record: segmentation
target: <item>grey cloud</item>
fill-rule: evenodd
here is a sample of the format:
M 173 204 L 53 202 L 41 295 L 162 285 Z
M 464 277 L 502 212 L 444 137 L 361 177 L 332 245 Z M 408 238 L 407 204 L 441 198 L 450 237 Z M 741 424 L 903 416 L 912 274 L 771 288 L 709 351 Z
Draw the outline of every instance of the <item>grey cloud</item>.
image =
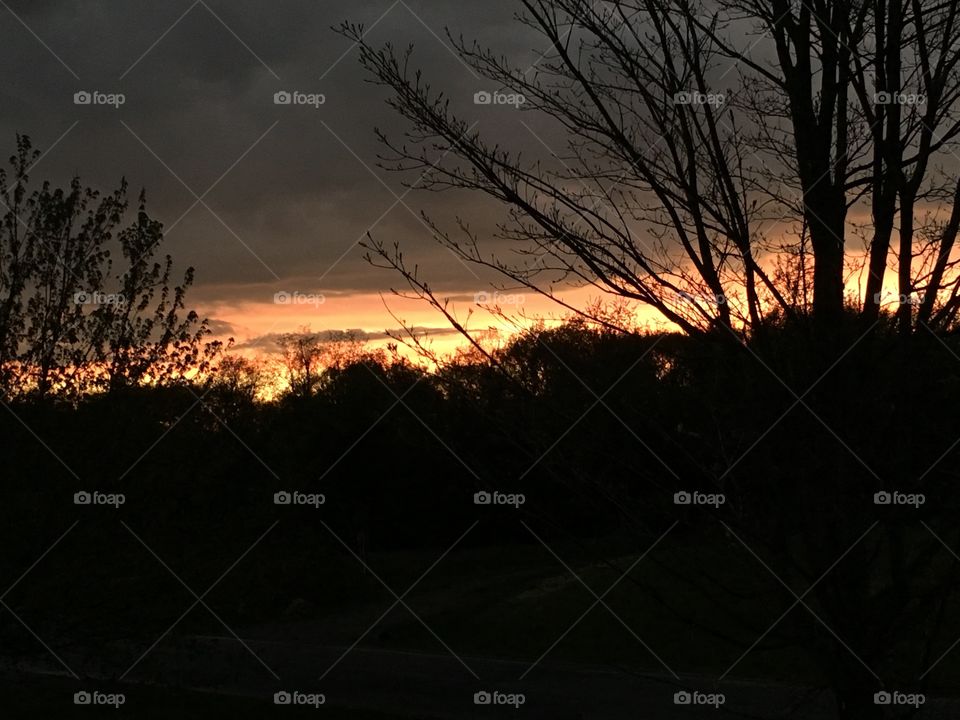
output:
M 463 291 L 477 286 L 479 280 L 436 243 L 415 216 L 423 207 L 452 231 L 454 215 L 468 217 L 480 234 L 491 235 L 503 211 L 473 195 L 409 193 L 399 205 L 395 196 L 404 194 L 401 178 L 376 168 L 375 125 L 400 134 L 403 125 L 386 105 L 386 91 L 367 82 L 348 41 L 330 29 L 346 19 L 372 25 L 370 41 L 416 46 L 415 64 L 425 68 L 434 86 L 448 91 L 455 105 L 469 112 L 478 83 L 433 34 L 445 39 L 444 27 L 534 62 L 541 52 L 512 18 L 516 4 L 507 0 L 479 3 L 376 0 L 372 2 L 285 0 L 277 2 L 208 0 L 192 7 L 190 2 L 10 1 L 10 6 L 50 49 L 12 18 L 0 25 L 0 62 L 4 68 L 0 96 L 6 110 L 0 124 L 0 154 L 12 151 L 14 132 L 30 133 L 39 147 L 50 151 L 33 172 L 34 178 L 64 183 L 75 173 L 95 188 L 110 189 L 125 175 L 134 190 L 147 187 L 151 213 L 170 227 L 167 249 L 181 264 L 197 267 L 196 297 L 211 298 L 218 288 L 243 289 L 321 277 L 328 292 L 382 292 L 403 282 L 391 273 L 374 271 L 363 260 L 357 241 L 369 227 L 388 244 L 399 238 L 411 260 L 420 263 L 435 287 Z M 128 98 L 120 109 L 74 106 L 73 93 L 80 89 L 123 92 Z M 273 94 L 282 89 L 324 93 L 327 102 L 318 109 L 273 105 Z M 516 117 L 486 114 L 479 120 L 491 131 Z M 81 77 L 76 80 L 54 54 Z
M 364 342 L 382 340 L 395 336 L 402 336 L 407 334 L 407 330 L 399 328 L 394 330 L 386 330 L 378 332 L 372 332 L 359 329 L 335 330 L 324 330 L 311 333 L 318 336 L 323 342 L 333 342 L 351 339 Z M 234 349 L 241 350 L 251 349 L 263 353 L 276 353 L 280 351 L 279 342 L 283 338 L 284 333 L 271 333 L 252 338 L 235 345 Z M 410 329 L 420 337 L 440 336 L 456 334 L 456 330 L 449 327 L 425 327 L 417 326 Z
M 207 324 L 213 335 L 216 337 L 229 335 L 236 332 L 236 327 L 228 321 L 212 318 L 207 320 Z

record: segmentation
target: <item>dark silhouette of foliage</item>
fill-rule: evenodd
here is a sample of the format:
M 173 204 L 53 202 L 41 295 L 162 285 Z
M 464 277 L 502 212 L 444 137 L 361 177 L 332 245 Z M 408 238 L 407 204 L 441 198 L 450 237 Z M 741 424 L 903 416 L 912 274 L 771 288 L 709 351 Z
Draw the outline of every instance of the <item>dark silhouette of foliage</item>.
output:
M 82 186 L 78 177 L 64 190 L 45 182 L 31 189 L 29 173 L 40 155 L 26 136 L 19 136 L 9 170 L 0 169 L 0 198 L 5 210 L 0 230 L 0 392 L 7 397 L 24 394 L 74 399 L 86 392 L 118 389 L 143 383 L 164 384 L 179 382 L 189 373 L 206 371 L 220 350 L 220 342 L 204 343 L 208 328 L 194 311 L 185 311 L 185 294 L 193 281 L 194 269 L 188 268 L 180 285 L 172 285 L 173 258 L 153 259 L 163 240 L 162 225 L 147 215 L 145 193 L 140 194 L 134 222 L 123 225 L 128 209 L 126 180 L 108 196 Z
M 63 465 L 8 413 L 0 429 L 19 448 L 3 519 L 10 531 L 31 537 L 31 528 L 67 523 L 76 511 L 68 499 L 94 479 L 100 490 L 127 493 L 124 517 L 173 558 L 180 573 L 204 572 L 181 529 L 202 523 L 226 546 L 249 542 L 248 532 L 275 517 L 272 493 L 293 489 L 326 494 L 323 516 L 310 509 L 284 514 L 283 526 L 300 548 L 323 548 L 330 540 L 318 517 L 362 552 L 441 550 L 478 516 L 472 493 L 497 489 L 526 494 L 526 506 L 489 512 L 467 543 L 471 548 L 528 547 L 533 541 L 518 519 L 558 542 L 645 547 L 675 521 L 679 523 L 650 560 L 652 572 L 625 580 L 643 592 L 656 611 L 685 630 L 657 651 L 702 672 L 721 673 L 758 637 L 743 666 L 768 678 L 832 687 L 842 716 L 875 717 L 873 694 L 881 685 L 941 693 L 957 661 L 939 658 L 955 639 L 960 565 L 943 546 L 958 547 L 954 405 L 960 400 L 960 345 L 955 336 L 918 336 L 905 345 L 892 318 L 867 335 L 853 312 L 829 337 L 801 323 L 771 322 L 767 332 L 743 345 L 708 337 L 617 332 L 576 319 L 558 326 L 533 326 L 489 354 L 464 355 L 431 372 L 391 354 L 354 348 L 349 358 L 322 368 L 311 395 L 256 401 L 262 370 L 248 360 L 223 361 L 219 376 L 190 385 L 137 387 L 84 398 L 72 409 L 24 398 L 12 408 L 40 436 L 54 438 Z M 329 608 L 329 588 L 297 581 L 316 572 L 316 555 L 266 543 L 252 573 L 269 573 L 243 592 L 217 600 L 235 622 L 268 622 L 283 618 L 292 596 Z M 125 580 L 109 571 L 88 570 L 78 614 L 96 614 Z M 673 494 L 687 489 L 726 496 L 720 508 L 677 506 Z M 927 502 L 919 508 L 874 505 L 875 492 L 924 493 Z M 94 633 L 137 633 L 137 617 L 115 607 L 115 624 Z M 89 558 L 110 553 L 110 537 L 86 538 L 78 552 Z M 4 561 L 10 574 L 37 549 L 27 542 Z M 48 636 L 78 639 L 76 627 L 49 619 Z M 689 656 L 689 632 L 723 661 Z M 54 582 L 38 570 L 37 585 L 16 598 L 23 605 Z M 123 590 L 148 601 L 151 583 Z M 342 560 L 323 554 L 326 577 Z M 908 407 L 914 413 L 906 426 L 897 421 Z M 36 506 L 30 517 L 9 508 Z M 923 373 L 900 373 L 903 367 L 924 367 Z M 147 452 L 161 435 L 163 448 Z M 52 563 L 49 572 L 72 572 Z

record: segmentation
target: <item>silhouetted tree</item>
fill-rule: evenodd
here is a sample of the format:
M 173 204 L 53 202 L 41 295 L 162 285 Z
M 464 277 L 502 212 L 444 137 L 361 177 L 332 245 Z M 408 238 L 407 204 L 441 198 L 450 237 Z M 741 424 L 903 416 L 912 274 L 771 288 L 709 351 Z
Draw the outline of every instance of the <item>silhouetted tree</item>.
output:
M 500 273 L 505 283 L 542 294 L 596 325 L 631 334 L 630 324 L 566 303 L 556 291 L 559 280 L 651 306 L 690 336 L 713 336 L 660 353 L 659 385 L 621 385 L 601 409 L 626 420 L 628 453 L 596 433 L 582 433 L 564 452 L 562 476 L 591 478 L 600 492 L 630 492 L 616 477 L 632 466 L 646 502 L 633 516 L 638 528 L 677 513 L 670 497 L 689 484 L 727 496 L 718 513 L 681 515 L 701 543 L 753 553 L 775 570 L 762 597 L 795 600 L 796 614 L 770 627 L 722 573 L 699 567 L 685 581 L 717 604 L 729 622 L 685 619 L 720 637 L 732 626 L 754 632 L 763 648 L 785 643 L 802 649 L 833 692 L 843 718 L 885 717 L 888 709 L 873 703 L 875 690 L 927 683 L 939 652 L 949 651 L 957 575 L 940 540 L 959 541 L 949 518 L 957 499 L 945 461 L 955 446 L 944 426 L 944 392 L 956 381 L 954 328 L 960 302 L 955 243 L 960 222 L 960 187 L 950 145 L 960 131 L 960 2 L 680 0 L 593 3 L 582 0 L 522 0 L 518 21 L 545 40 L 545 55 L 527 68 L 462 38 L 449 38 L 464 61 L 496 87 L 524 96 L 521 112 L 535 113 L 567 136 L 550 163 L 541 163 L 480 130 L 412 64 L 412 50 L 373 46 L 361 27 L 345 24 L 340 31 L 357 45 L 373 80 L 391 90 L 389 102 L 411 125 L 402 140 L 377 131 L 387 149 L 382 167 L 421 176 L 415 185 L 427 190 L 471 189 L 501 202 L 509 213 L 499 232 L 522 259 L 490 255 L 465 219 L 456 236 L 431 222 L 436 238 L 462 260 Z M 525 446 L 536 446 L 558 418 L 610 387 L 616 376 L 588 393 L 575 378 L 596 377 L 598 367 L 577 357 L 593 345 L 582 335 L 570 346 L 564 329 L 521 337 L 504 355 L 473 345 L 510 384 L 542 398 L 556 387 L 558 401 L 523 409 Z M 470 333 L 396 245 L 368 238 L 369 260 L 400 272 L 415 296 L 427 300 L 467 337 Z M 922 513 L 874 505 L 874 492 L 927 493 L 928 504 Z M 895 261 L 898 299 L 884 299 L 884 276 Z M 865 273 L 864 297 L 847 297 L 844 290 L 855 273 Z M 641 405 L 663 414 L 652 419 L 634 411 Z M 895 325 L 880 309 L 895 305 Z M 770 224 L 790 228 L 771 238 Z
M 3 395 L 28 393 L 42 398 L 51 394 L 74 397 L 83 392 L 134 386 L 146 381 L 157 384 L 182 381 L 187 374 L 205 370 L 220 350 L 220 342 L 204 343 L 208 325 L 192 311 L 184 313 L 185 292 L 193 280 L 193 268 L 188 269 L 181 284 L 172 287 L 172 259 L 153 260 L 163 238 L 162 225 L 147 215 L 145 195 L 141 193 L 134 223 L 122 226 L 128 207 L 126 181 L 108 196 L 83 186 L 75 177 L 67 189 L 54 188 L 46 182 L 31 191 L 29 173 L 39 156 L 26 136 L 20 136 L 10 170 L 0 169 L 0 198 L 5 210 L 0 231 L 0 378 Z
M 297 398 L 310 398 L 325 381 L 329 370 L 342 367 L 360 356 L 362 344 L 354 333 L 337 331 L 312 332 L 307 328 L 302 328 L 299 332 L 282 334 L 278 340 L 290 395 Z
M 435 226 L 440 241 L 464 261 L 493 269 L 515 284 L 560 301 L 550 281 L 560 278 L 650 305 L 687 333 L 723 324 L 737 329 L 758 327 L 765 313 L 813 314 L 831 324 L 840 320 L 849 275 L 864 263 L 867 275 L 862 314 L 870 322 L 889 301 L 882 293 L 895 227 L 898 234 L 896 261 L 901 331 L 951 325 L 960 306 L 954 247 L 960 215 L 960 186 L 951 170 L 951 142 L 960 130 L 960 41 L 956 2 L 754 2 L 750 0 L 648 0 L 597 4 L 578 0 L 523 0 L 518 22 L 544 39 L 544 55 L 530 66 L 519 65 L 462 38 L 451 38 L 462 59 L 493 84 L 526 98 L 520 110 L 551 119 L 568 136 L 553 165 L 544 165 L 483 134 L 411 64 L 411 52 L 373 47 L 360 26 L 344 25 L 340 31 L 360 46 L 362 61 L 375 80 L 394 91 L 389 103 L 413 125 L 403 141 L 379 133 L 390 151 L 382 166 L 422 174 L 416 185 L 423 189 L 467 188 L 487 194 L 509 207 L 510 218 L 500 231 L 522 257 L 519 263 L 483 252 L 481 239 L 462 221 L 458 238 Z M 376 257 L 403 272 L 419 295 L 432 296 L 429 286 L 404 264 L 400 249 L 376 240 L 367 243 Z M 769 260 L 785 253 L 793 255 L 788 278 L 777 279 Z M 780 224 L 790 229 L 780 237 L 770 237 Z

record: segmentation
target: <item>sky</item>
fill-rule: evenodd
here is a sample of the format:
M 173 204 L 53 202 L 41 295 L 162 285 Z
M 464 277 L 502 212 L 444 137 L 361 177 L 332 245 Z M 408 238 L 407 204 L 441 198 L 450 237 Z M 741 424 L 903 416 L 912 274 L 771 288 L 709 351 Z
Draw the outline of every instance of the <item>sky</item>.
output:
M 418 215 L 425 210 L 445 228 L 463 216 L 480 235 L 490 237 L 505 211 L 487 199 L 462 192 L 435 194 L 405 188 L 418 178 L 377 168 L 376 126 L 398 137 L 405 123 L 385 104 L 390 92 L 369 82 L 351 42 L 331 29 L 342 22 L 363 23 L 372 44 L 415 45 L 414 64 L 426 69 L 432 83 L 447 90 L 453 106 L 485 132 L 512 136 L 529 154 L 548 157 L 561 138 L 509 106 L 476 106 L 473 93 L 498 89 L 478 77 L 454 55 L 447 33 L 474 39 L 519 63 L 536 63 L 544 54 L 543 41 L 514 21 L 515 2 L 288 0 L 171 0 L 161 3 L 138 0 L 6 0 L 0 4 L 0 90 L 4 109 L 0 123 L 0 138 L 11 155 L 17 133 L 27 134 L 44 154 L 30 175 L 62 185 L 78 174 L 85 185 L 109 191 L 125 176 L 134 195 L 145 187 L 150 215 L 165 223 L 166 248 L 180 268 L 196 267 L 196 283 L 187 297 L 220 337 L 233 336 L 241 347 L 268 347 L 271 336 L 309 326 L 313 331 L 359 329 L 375 339 L 404 323 L 433 330 L 439 347 L 456 341 L 440 314 L 425 305 L 392 297 L 389 289 L 404 287 L 397 274 L 367 264 L 359 244 L 368 231 L 389 245 L 398 240 L 437 292 L 452 299 L 463 317 L 479 293 L 492 291 L 489 280 L 438 245 Z M 532 315 L 550 313 L 550 305 L 528 294 L 515 302 Z M 302 93 L 308 104 L 276 104 L 276 93 Z M 471 326 L 480 328 L 494 322 L 480 310 Z

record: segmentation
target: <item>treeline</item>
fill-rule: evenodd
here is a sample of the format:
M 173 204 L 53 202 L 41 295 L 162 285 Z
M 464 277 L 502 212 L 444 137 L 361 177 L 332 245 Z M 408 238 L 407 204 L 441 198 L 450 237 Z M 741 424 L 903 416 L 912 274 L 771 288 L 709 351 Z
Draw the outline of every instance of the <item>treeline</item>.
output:
M 390 353 L 339 344 L 334 362 L 314 366 L 308 389 L 302 382 L 270 402 L 259 401 L 256 363 L 232 357 L 198 380 L 160 386 L 130 386 L 66 402 L 29 396 L 8 405 L 3 431 L 16 450 L 9 467 L 10 491 L 34 497 L 38 506 L 57 508 L 70 517 L 72 492 L 87 489 L 126 493 L 126 512 L 142 506 L 153 514 L 209 511 L 214 522 L 272 503 L 274 492 L 289 490 L 324 494 L 333 518 L 365 536 L 371 548 L 435 544 L 476 515 L 474 492 L 523 493 L 523 508 L 490 508 L 509 528 L 490 529 L 492 537 L 516 532 L 516 516 L 529 513 L 577 535 L 642 532 L 675 515 L 674 492 L 726 493 L 732 504 L 724 509 L 765 523 L 767 502 L 803 502 L 813 513 L 821 498 L 849 492 L 846 501 L 869 513 L 859 500 L 892 483 L 904 491 L 919 483 L 943 502 L 953 502 L 948 461 L 930 468 L 956 437 L 952 400 L 960 390 L 960 367 L 954 338 L 917 337 L 909 344 L 879 329 L 861 338 L 855 321 L 829 341 L 798 328 L 778 328 L 743 345 L 729 338 L 614 332 L 579 322 L 529 329 L 490 354 L 468 353 L 431 371 Z

